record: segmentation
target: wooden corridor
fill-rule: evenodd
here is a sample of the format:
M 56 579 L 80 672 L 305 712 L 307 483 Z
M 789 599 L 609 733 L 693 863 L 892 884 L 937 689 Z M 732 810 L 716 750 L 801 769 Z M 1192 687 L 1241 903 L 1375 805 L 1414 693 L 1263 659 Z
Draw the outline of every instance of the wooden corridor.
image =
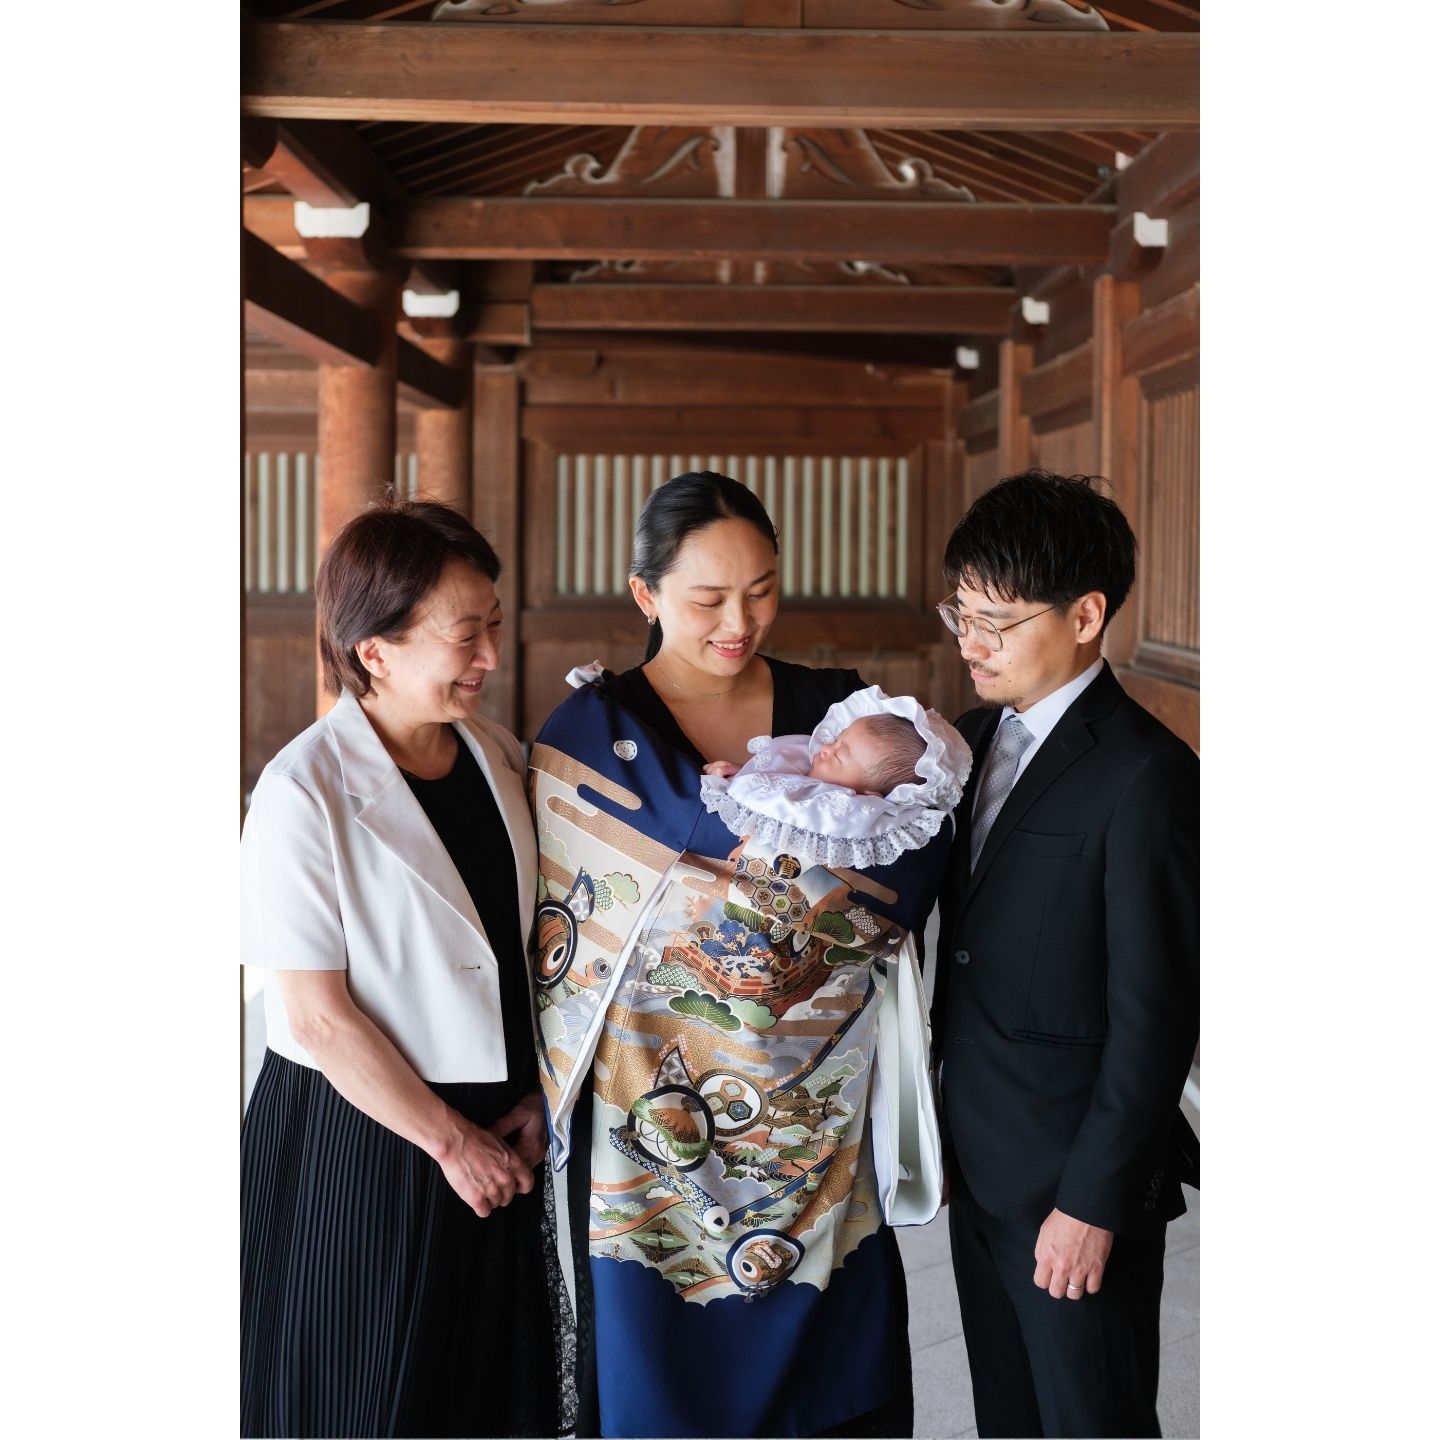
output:
M 246 789 L 266 759 L 315 714 L 312 583 L 316 558 L 337 526 L 389 486 L 466 507 L 502 555 L 508 640 L 486 710 L 528 740 L 564 690 L 565 671 L 595 657 L 619 668 L 639 659 L 642 626 L 624 587 L 630 523 L 649 488 L 682 468 L 726 469 L 759 492 L 781 530 L 784 603 L 770 649 L 787 658 L 847 666 L 953 714 L 968 703 L 951 641 L 934 614 L 944 539 L 966 504 L 998 478 L 1028 464 L 1107 475 L 1142 541 L 1138 586 L 1108 636 L 1107 653 L 1129 691 L 1198 746 L 1199 4 L 1157 0 L 1092 5 L 1072 0 L 563 0 L 559 3 L 251 0 L 242 19 L 243 276 L 245 305 Z

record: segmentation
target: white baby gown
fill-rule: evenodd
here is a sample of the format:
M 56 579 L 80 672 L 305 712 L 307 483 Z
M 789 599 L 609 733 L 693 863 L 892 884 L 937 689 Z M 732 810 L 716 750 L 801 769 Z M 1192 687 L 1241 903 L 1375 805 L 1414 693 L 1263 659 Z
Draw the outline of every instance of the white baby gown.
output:
M 754 737 L 746 746 L 753 758 L 730 778 L 702 775 L 702 800 L 737 837 L 751 837 L 809 862 L 858 870 L 894 863 L 905 851 L 922 849 L 937 833 L 959 801 L 973 763 L 970 748 L 951 723 L 910 696 L 891 697 L 874 685 L 833 704 L 811 736 Z M 927 745 L 915 768 L 920 781 L 898 786 L 884 796 L 859 794 L 848 788 L 808 777 L 814 754 L 860 717 L 888 713 L 913 721 Z

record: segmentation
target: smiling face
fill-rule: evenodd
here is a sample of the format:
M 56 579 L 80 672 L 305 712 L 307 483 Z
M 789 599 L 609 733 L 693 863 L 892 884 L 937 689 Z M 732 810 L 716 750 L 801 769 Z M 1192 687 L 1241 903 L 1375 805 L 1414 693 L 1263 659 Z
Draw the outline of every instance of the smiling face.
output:
M 778 606 L 777 558 L 770 542 L 746 519 L 720 519 L 690 534 L 679 549 L 674 564 L 654 590 L 636 575 L 630 578 L 631 589 L 643 612 L 658 619 L 664 632 L 658 659 L 679 682 L 697 686 L 708 679 L 737 678 L 760 648 L 775 619 Z
M 962 584 L 955 592 L 954 602 L 964 617 L 987 619 L 1003 632 L 999 649 L 987 645 L 973 625 L 958 644 L 981 704 L 998 708 L 1009 705 L 1020 713 L 1075 678 L 1099 656 L 1105 603 L 1102 593 L 1090 592 L 1067 605 L 1048 610 L 1042 603 L 1022 600 L 1006 601 Z
M 355 649 L 372 678 L 372 694 L 365 700 L 408 727 L 471 719 L 477 710 L 486 674 L 498 666 L 502 617 L 492 580 L 461 559 L 447 560 L 433 590 L 415 609 L 409 629 L 399 641 L 372 636 Z

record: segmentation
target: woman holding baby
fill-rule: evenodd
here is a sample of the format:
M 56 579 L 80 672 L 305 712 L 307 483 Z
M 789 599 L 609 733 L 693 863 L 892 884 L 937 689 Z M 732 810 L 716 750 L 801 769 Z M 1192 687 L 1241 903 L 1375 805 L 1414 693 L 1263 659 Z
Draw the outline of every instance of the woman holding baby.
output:
M 886 1219 L 928 1220 L 939 1197 L 929 1097 L 909 1050 L 925 1048 L 911 932 L 922 927 L 939 885 L 969 752 L 946 723 L 911 700 L 890 700 L 850 669 L 812 669 L 762 655 L 779 603 L 778 541 L 766 510 L 746 486 L 708 471 L 677 476 L 652 494 L 637 521 L 630 587 L 650 629 L 644 663 L 618 675 L 593 666 L 571 674 L 577 689 L 540 732 L 531 760 L 542 875 L 534 954 L 542 1079 L 569 1198 L 581 1334 L 579 1435 L 909 1435 L 913 1421 L 906 1296 L 898 1248 Z M 896 1092 L 908 1086 L 920 1097 L 928 1200 L 906 1201 L 920 1162 L 897 1162 Z M 909 1036 L 904 1074 L 884 1012 Z M 767 828 L 771 792 L 781 795 L 782 829 Z M 751 740 L 792 736 L 788 752 Z

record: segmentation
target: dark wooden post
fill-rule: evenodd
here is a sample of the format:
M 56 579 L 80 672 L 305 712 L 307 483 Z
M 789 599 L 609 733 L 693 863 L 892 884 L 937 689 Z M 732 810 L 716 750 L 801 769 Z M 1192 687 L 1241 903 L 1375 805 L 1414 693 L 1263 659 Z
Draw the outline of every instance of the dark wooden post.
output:
M 417 458 L 417 491 L 426 498 L 442 501 L 469 515 L 472 503 L 472 383 L 473 347 L 468 341 L 452 338 L 425 338 L 420 342 L 423 349 L 436 360 L 460 372 L 465 378 L 462 404 L 455 409 L 440 407 L 419 409 L 414 417 Z

